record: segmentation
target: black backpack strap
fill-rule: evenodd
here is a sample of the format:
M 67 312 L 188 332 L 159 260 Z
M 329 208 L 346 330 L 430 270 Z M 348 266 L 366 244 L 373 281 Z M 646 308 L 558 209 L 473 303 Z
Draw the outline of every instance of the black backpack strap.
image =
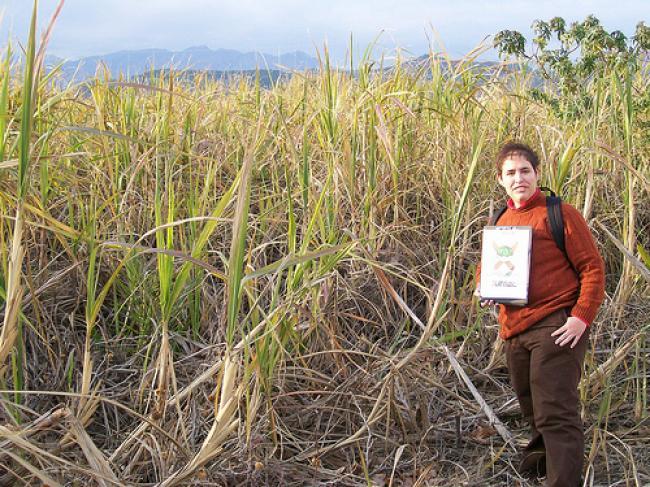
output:
M 566 249 L 563 217 L 561 208 L 562 200 L 550 189 L 542 186 L 541 189 L 550 193 L 550 196 L 546 196 L 546 202 L 547 212 L 553 238 L 558 248 L 562 251 L 574 272 L 579 275 L 575 267 L 569 258 Z
M 507 205 L 497 210 L 488 221 L 488 225 L 492 226 L 496 225 L 496 224 L 499 219 L 507 209 Z
M 546 198 L 547 213 L 548 215 L 552 235 L 558 248 L 566 255 L 566 251 L 564 229 L 564 223 L 561 208 L 561 198 L 554 195 L 552 195 Z

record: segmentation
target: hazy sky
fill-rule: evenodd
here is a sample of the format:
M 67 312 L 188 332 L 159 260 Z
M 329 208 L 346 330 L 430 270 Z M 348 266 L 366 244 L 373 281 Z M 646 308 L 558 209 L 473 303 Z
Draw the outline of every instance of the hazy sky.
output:
M 599 18 L 607 30 L 621 29 L 627 36 L 632 34 L 638 21 L 649 19 L 650 0 L 391 0 L 333 0 L 323 1 L 277 0 L 271 1 L 244 0 L 67 0 L 52 36 L 48 53 L 71 59 L 121 50 L 157 47 L 178 50 L 197 45 L 206 45 L 211 48 L 230 48 L 244 51 L 283 52 L 302 50 L 311 54 L 326 41 L 336 60 L 343 60 L 352 34 L 356 51 L 360 51 L 381 33 L 377 51 L 391 53 L 398 46 L 414 56 L 427 52 L 430 43 L 440 39 L 450 54 L 455 57 L 468 52 L 486 37 L 504 29 L 519 30 L 526 34 L 533 20 L 562 16 L 568 21 L 582 20 L 591 13 Z M 0 47 L 9 35 L 23 39 L 28 29 L 32 6 L 32 0 L 0 0 Z M 40 0 L 38 23 L 43 30 L 58 1 L 54 0 Z

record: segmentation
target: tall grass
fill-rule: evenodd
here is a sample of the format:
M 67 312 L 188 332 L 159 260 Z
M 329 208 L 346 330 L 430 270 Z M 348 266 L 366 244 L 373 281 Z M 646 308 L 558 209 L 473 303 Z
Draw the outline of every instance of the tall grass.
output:
M 22 390 L 24 379 L 23 374 L 24 348 L 22 340 L 22 323 L 19 316 L 21 311 L 22 299 L 24 291 L 21 281 L 24 252 L 23 237 L 25 202 L 29 186 L 28 172 L 30 168 L 30 163 L 32 143 L 33 107 L 35 100 L 35 84 L 38 78 L 36 60 L 36 23 L 37 3 L 35 3 L 29 33 L 26 53 L 22 91 L 21 120 L 19 135 L 19 149 L 15 201 L 15 214 L 11 250 L 8 256 L 8 261 L 6 278 L 5 305 L 3 327 L 0 336 L 0 383 L 4 384 L 8 357 L 12 362 L 14 387 L 18 391 Z M 9 116 L 6 110 L 7 100 L 8 81 L 6 78 L 3 82 L 3 101 L 5 120 Z M 8 78 L 10 72 L 9 63 L 11 49 L 8 48 L 4 75 Z M 16 395 L 16 402 L 20 402 L 20 396 Z M 2 134 L 4 139 L 5 125 Z
M 531 72 L 505 65 L 486 70 L 472 66 L 479 49 L 458 62 L 432 54 L 422 66 L 403 64 L 381 72 L 373 69 L 369 47 L 354 76 L 333 67 L 325 48 L 318 72 L 297 74 L 268 88 L 243 77 L 222 82 L 174 71 L 127 81 L 102 69 L 94 79 L 68 83 L 37 80 L 35 38 L 30 39 L 22 77 L 18 77 L 8 48 L 0 81 L 0 254 L 3 260 L 0 287 L 4 317 L 0 346 L 5 388 L 3 409 L 24 426 L 0 429 L 0 461 L 23 478 L 58 481 L 186 484 L 194 481 L 272 483 L 339 480 L 351 484 L 410 479 L 421 485 L 461 481 L 463 468 L 476 482 L 503 483 L 513 478 L 511 447 L 492 433 L 484 414 L 497 415 L 500 436 L 520 438 L 524 430 L 513 418 L 493 318 L 476 307 L 471 294 L 482 226 L 501 195 L 490 163 L 498 145 L 513 137 L 538 146 L 545 162 L 542 178 L 587 216 L 608 265 L 607 302 L 594 326 L 581 394 L 591 440 L 589 475 L 602 484 L 616 474 L 638 484 L 648 480 L 641 431 L 647 416 L 647 297 L 648 185 L 647 106 L 633 101 L 648 88 L 647 70 L 610 82 L 594 80 L 590 123 L 571 120 L 530 99 Z M 36 417 L 65 402 L 46 430 Z M 10 472 L 0 482 L 14 481 Z

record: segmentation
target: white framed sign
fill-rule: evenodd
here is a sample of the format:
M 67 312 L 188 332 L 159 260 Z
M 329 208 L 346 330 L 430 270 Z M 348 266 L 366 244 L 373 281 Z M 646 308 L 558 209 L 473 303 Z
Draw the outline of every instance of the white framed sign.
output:
M 522 306 L 528 303 L 528 293 L 530 273 L 530 261 L 532 238 L 532 226 L 485 226 L 483 232 L 481 263 L 480 296 L 482 300 L 492 300 L 499 303 Z

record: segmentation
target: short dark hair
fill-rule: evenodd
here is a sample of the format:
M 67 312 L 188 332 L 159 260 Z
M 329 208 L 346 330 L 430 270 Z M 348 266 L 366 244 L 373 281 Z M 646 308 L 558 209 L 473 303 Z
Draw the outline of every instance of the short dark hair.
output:
M 512 156 L 519 156 L 529 161 L 536 173 L 540 162 L 537 154 L 529 145 L 516 141 L 510 141 L 504 144 L 498 153 L 496 159 L 496 167 L 498 174 L 501 174 L 502 167 L 505 160 Z

